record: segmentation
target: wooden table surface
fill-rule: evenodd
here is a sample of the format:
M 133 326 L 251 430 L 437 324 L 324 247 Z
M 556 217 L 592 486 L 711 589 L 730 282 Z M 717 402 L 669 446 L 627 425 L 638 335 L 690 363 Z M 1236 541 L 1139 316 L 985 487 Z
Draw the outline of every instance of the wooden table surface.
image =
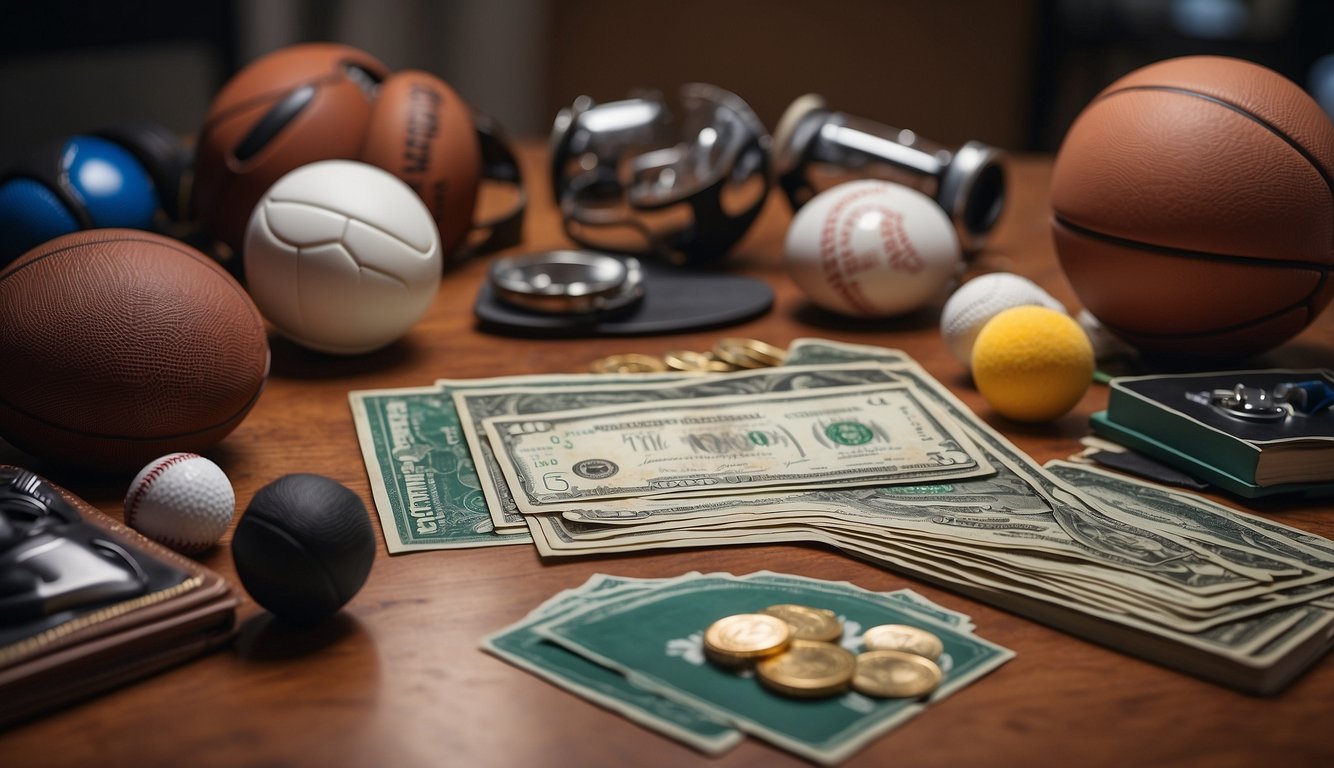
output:
M 623 576 L 671 577 L 693 570 L 751 571 L 769 569 L 885 590 L 908 587 L 974 618 L 979 635 L 1018 652 L 1013 660 L 847 759 L 846 766 L 1081 765 L 1334 766 L 1334 659 L 1325 658 L 1276 698 L 1257 698 L 1132 658 L 914 579 L 814 546 L 747 546 L 543 561 L 529 545 L 388 555 L 381 545 L 367 585 L 333 621 L 303 634 L 285 630 L 246 597 L 235 642 L 217 653 L 0 733 L 0 766 L 184 765 L 341 766 L 385 765 L 771 766 L 803 764 L 797 758 L 752 738 L 721 758 L 709 758 L 478 651 L 479 638 L 520 618 L 543 600 L 600 572 Z M 263 484 L 289 472 L 319 472 L 350 486 L 371 507 L 371 494 L 347 401 L 349 390 L 429 384 L 436 379 L 582 371 L 593 359 L 612 353 L 707 349 L 722 335 L 743 335 L 782 345 L 807 335 L 900 348 L 911 354 L 965 402 L 1039 461 L 1071 455 L 1087 431 L 1087 416 L 1106 405 L 1106 388 L 1095 385 L 1074 412 L 1046 426 L 1019 426 L 992 415 L 938 335 L 938 306 L 904 319 L 840 323 L 812 310 L 782 266 L 782 242 L 790 216 L 785 201 L 773 195 L 756 226 L 729 258 L 733 269 L 771 284 L 777 299 L 768 314 L 735 327 L 662 337 L 538 340 L 489 335 L 475 328 L 472 307 L 488 263 L 476 260 L 447 275 L 432 309 L 405 339 L 378 353 L 352 358 L 323 357 L 274 338 L 272 375 L 253 413 L 209 454 L 231 477 L 241 509 Z M 1074 311 L 1078 306 L 1059 269 L 1047 229 L 1050 159 L 1026 156 L 1013 162 L 1008 208 L 988 250 L 972 262 L 972 271 L 1013 271 L 1038 281 Z M 547 191 L 543 151 L 535 144 L 521 153 L 531 193 L 523 251 L 569 246 Z M 1334 310 L 1297 338 L 1259 361 L 1266 365 L 1334 365 Z M 1334 505 L 1268 503 L 1244 508 L 1334 538 Z M 127 482 L 53 472 L 46 474 L 118 519 Z M 227 537 L 201 560 L 236 582 Z M 0 462 L 24 464 L 22 454 L 0 444 Z

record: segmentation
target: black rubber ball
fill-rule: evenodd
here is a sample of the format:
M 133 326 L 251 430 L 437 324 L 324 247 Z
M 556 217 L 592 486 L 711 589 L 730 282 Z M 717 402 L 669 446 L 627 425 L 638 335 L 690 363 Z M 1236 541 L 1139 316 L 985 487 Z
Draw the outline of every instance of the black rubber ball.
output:
M 302 624 L 315 623 L 333 614 L 361 589 L 369 573 L 375 554 L 375 538 L 365 505 L 355 493 L 332 479 L 313 474 L 293 474 L 279 478 L 258 491 L 240 519 L 232 541 L 232 552 L 239 579 L 255 601 L 284 621 Z

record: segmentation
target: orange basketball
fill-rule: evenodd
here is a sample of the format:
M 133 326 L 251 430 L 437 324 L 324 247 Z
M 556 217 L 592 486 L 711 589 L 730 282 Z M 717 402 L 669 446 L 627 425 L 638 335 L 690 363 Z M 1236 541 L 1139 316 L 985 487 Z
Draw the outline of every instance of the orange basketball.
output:
M 442 253 L 447 261 L 459 257 L 458 247 L 471 228 L 481 172 L 481 153 L 471 109 L 447 83 L 425 71 L 405 70 L 389 76 L 380 87 L 376 105 L 368 125 L 365 142 L 360 159 L 395 174 L 417 193 L 433 216 L 440 236 Z
M 1267 68 L 1237 59 L 1201 56 L 1167 60 L 1140 69 L 1112 83 L 1081 112 L 1059 148 L 1051 182 L 1052 228 L 1061 266 L 1080 300 L 1112 333 L 1147 352 L 1235 358 L 1264 351 L 1301 332 L 1326 306 L 1334 293 L 1334 127 L 1316 103 L 1296 85 Z
M 194 207 L 216 237 L 234 250 L 240 250 L 251 211 L 262 194 L 281 176 L 301 165 L 325 159 L 358 159 L 373 111 L 376 84 L 389 75 L 388 68 L 369 54 L 344 44 L 306 43 L 280 49 L 257 59 L 231 78 L 213 100 L 199 135 L 196 153 L 194 189 Z

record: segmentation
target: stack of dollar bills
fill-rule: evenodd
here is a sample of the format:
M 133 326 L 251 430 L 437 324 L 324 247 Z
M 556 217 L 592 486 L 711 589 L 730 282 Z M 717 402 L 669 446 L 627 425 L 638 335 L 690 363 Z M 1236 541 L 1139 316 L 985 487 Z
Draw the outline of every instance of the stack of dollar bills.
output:
M 815 339 L 794 340 L 782 367 L 717 374 L 567 375 L 443 381 L 417 389 L 352 392 L 350 399 L 377 508 L 390 552 L 531 542 L 546 557 L 757 543 L 821 543 L 1133 654 L 1246 691 L 1272 694 L 1325 653 L 1334 634 L 1334 542 L 1191 495 L 1071 463 L 1037 465 L 901 351 Z
M 580 587 L 557 594 L 516 623 L 485 638 L 481 647 L 501 658 L 634 721 L 712 755 L 723 753 L 749 734 L 821 764 L 835 764 L 879 736 L 1006 662 L 1014 654 L 975 635 L 968 617 L 935 604 L 911 590 L 871 592 L 845 582 L 831 582 L 760 571 L 740 577 L 722 573 L 693 573 L 671 579 L 632 579 L 598 574 Z M 818 700 L 783 698 L 756 685 L 752 673 L 727 671 L 705 661 L 703 631 L 719 617 L 785 603 L 817 606 L 835 612 L 843 624 L 842 646 L 860 653 L 862 630 L 885 623 L 925 628 L 940 639 L 944 650 L 937 660 L 943 674 L 940 686 L 924 699 L 876 699 L 852 691 Z

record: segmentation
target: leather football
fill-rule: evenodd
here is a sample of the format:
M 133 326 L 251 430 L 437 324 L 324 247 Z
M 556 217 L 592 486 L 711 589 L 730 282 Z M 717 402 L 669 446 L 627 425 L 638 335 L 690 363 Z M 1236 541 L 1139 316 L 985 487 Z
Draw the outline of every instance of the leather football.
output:
M 136 470 L 152 458 L 176 451 L 200 452 L 222 439 L 242 421 L 260 395 L 269 368 L 269 349 L 262 317 L 240 285 L 212 260 L 191 247 L 166 237 L 137 230 L 101 229 L 66 234 L 27 252 L 0 273 L 0 436 L 19 448 L 46 461 L 107 471 Z
M 1137 70 L 1111 84 L 1082 111 L 1064 139 L 1055 161 L 1051 192 L 1053 236 L 1065 275 L 1083 304 L 1110 332 L 1146 352 L 1236 358 L 1262 352 L 1301 332 L 1329 304 L 1334 288 L 1329 272 L 1334 261 L 1334 126 L 1315 102 L 1293 83 L 1261 65 L 1227 57 L 1199 56 L 1167 60 Z

